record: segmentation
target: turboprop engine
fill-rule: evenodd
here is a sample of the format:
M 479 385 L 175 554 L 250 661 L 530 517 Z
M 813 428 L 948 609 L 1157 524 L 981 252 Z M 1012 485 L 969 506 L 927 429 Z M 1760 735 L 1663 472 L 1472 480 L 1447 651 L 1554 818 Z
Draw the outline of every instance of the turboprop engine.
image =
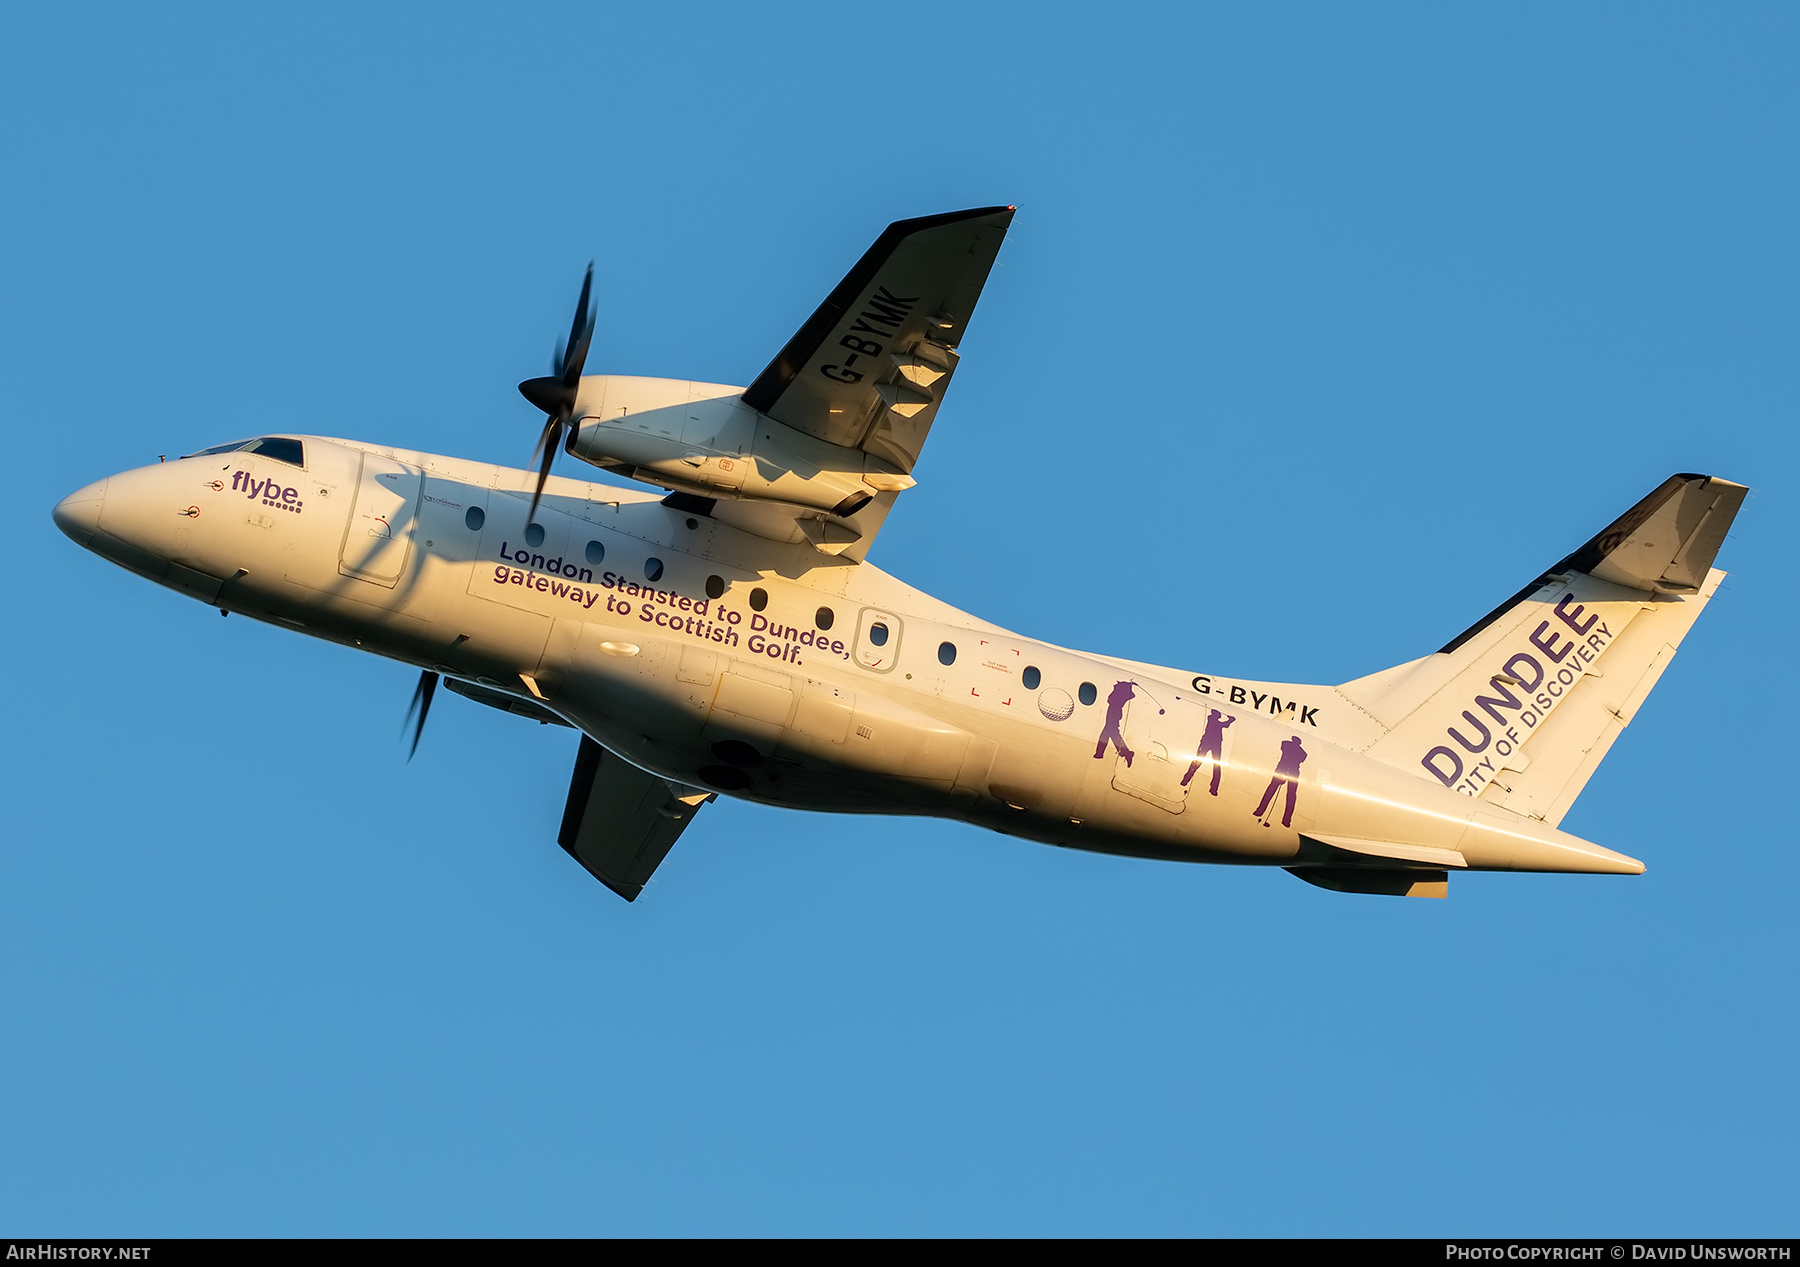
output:
M 730 516 L 742 528 L 779 539 L 804 535 L 823 550 L 842 549 L 860 536 L 847 521 L 879 495 L 912 488 L 915 480 L 877 457 L 812 437 L 760 413 L 741 400 L 742 387 L 681 380 L 605 375 L 582 377 L 566 452 L 603 469 L 674 490 L 717 500 L 780 503 L 786 514 Z

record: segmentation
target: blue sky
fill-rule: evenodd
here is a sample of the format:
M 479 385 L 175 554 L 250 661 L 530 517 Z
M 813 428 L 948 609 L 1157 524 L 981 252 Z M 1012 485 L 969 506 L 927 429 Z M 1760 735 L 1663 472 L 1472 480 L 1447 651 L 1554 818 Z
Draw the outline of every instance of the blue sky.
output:
M 1793 7 L 1577 6 L 965 6 L 944 13 L 836 6 L 9 7 L 0 18 L 0 396 L 13 460 L 1 520 L 13 557 L 0 649 L 14 669 L 0 754 L 0 1231 L 12 1234 L 1794 1234 L 1794 828 L 1782 746 L 1793 699 L 1797 266 Z M 399 738 L 412 671 L 206 609 L 80 552 L 49 521 L 61 495 L 108 472 L 262 430 L 329 433 L 524 465 L 539 421 L 513 384 L 541 371 L 591 257 L 601 306 L 592 369 L 747 383 L 889 220 L 1000 201 L 1021 205 L 924 459 L 872 560 L 986 619 L 1068 645 L 1250 678 L 1338 682 L 1432 650 L 1677 469 L 1717 473 L 1755 488 L 1719 561 L 1733 576 L 1563 826 L 1649 863 L 1644 877 L 1466 876 L 1443 903 L 1333 895 L 1274 871 L 1165 865 L 1056 851 L 949 823 L 798 815 L 726 801 L 708 808 L 632 907 L 592 883 L 553 843 L 575 747 L 570 734 L 444 698 L 411 765 Z

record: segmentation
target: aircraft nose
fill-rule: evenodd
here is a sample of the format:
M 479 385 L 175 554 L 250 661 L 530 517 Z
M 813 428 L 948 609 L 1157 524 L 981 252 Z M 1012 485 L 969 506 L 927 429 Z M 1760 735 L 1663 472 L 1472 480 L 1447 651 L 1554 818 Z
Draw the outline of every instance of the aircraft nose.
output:
M 53 509 L 53 518 L 58 528 L 82 547 L 88 546 L 98 525 L 107 484 L 105 479 L 78 490 L 61 500 Z

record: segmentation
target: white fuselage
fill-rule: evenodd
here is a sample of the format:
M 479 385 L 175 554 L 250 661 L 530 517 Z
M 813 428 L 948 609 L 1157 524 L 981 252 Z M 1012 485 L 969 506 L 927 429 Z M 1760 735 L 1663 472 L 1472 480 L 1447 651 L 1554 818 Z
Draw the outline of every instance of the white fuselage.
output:
M 1074 652 L 994 628 L 873 568 L 749 535 L 716 519 L 665 506 L 656 495 L 555 478 L 528 526 L 532 473 L 462 460 L 305 436 L 305 468 L 242 452 L 200 456 L 123 473 L 72 496 L 57 511 L 66 531 L 100 554 L 223 609 L 289 625 L 546 707 L 639 767 L 671 781 L 795 808 L 955 817 L 1058 845 L 1159 858 L 1292 865 L 1313 835 L 1410 842 L 1417 851 L 1457 851 L 1472 869 L 1638 872 L 1639 863 L 1531 820 L 1494 811 L 1415 774 L 1353 751 L 1343 701 L 1328 687 L 1261 687 Z

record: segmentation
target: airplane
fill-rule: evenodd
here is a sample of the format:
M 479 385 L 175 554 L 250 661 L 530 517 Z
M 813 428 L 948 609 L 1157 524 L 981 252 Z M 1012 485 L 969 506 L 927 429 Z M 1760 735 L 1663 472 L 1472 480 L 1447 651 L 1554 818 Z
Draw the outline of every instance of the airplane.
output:
M 1712 565 L 1747 488 L 1714 476 L 1678 473 L 1436 651 L 1339 685 L 1256 681 L 1072 650 L 1002 629 L 889 576 L 865 557 L 913 474 L 960 359 L 957 351 L 1016 209 L 988 207 L 893 222 L 749 386 L 583 373 L 595 323 L 591 264 L 552 374 L 519 385 L 545 417 L 534 471 L 320 435 L 262 435 L 104 478 L 63 498 L 52 517 L 74 542 L 124 568 L 218 608 L 404 662 L 421 671 L 407 719 L 415 752 L 439 682 L 470 700 L 580 734 L 558 843 L 598 881 L 633 901 L 701 809 L 720 795 L 797 809 L 953 818 L 1046 844 L 1140 858 L 1277 867 L 1326 890 L 1444 898 L 1452 872 L 1642 873 L 1641 861 L 1559 830 L 1559 824 L 1724 578 Z M 644 488 L 551 475 L 556 450 Z

